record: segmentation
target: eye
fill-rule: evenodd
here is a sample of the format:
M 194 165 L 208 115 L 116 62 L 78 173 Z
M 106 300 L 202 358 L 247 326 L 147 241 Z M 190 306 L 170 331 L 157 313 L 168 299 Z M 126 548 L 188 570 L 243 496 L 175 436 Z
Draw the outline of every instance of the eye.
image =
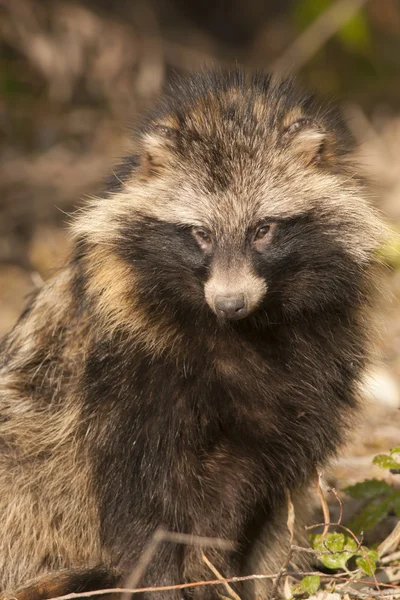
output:
M 264 225 L 257 230 L 255 235 L 254 237 L 254 241 L 263 239 L 264 237 L 268 235 L 271 229 L 271 225 L 269 224 L 265 224 L 267 225 Z
M 211 234 L 204 229 L 197 227 L 193 227 L 192 233 L 198 244 L 203 251 L 208 253 L 212 251 L 213 242 Z
M 257 248 L 261 250 L 269 244 L 272 239 L 275 230 L 278 223 L 264 223 L 256 229 L 253 239 L 253 243 Z

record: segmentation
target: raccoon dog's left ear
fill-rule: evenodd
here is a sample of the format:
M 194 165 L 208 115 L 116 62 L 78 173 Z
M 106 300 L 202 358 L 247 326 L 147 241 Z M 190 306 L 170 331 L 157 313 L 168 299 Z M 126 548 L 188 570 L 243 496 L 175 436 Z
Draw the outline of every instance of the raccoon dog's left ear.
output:
M 301 160 L 307 164 L 318 162 L 322 155 L 327 136 L 325 132 L 321 126 L 311 119 L 303 117 L 295 120 L 286 126 L 282 135 L 282 141 L 289 146 L 291 151 L 297 155 Z

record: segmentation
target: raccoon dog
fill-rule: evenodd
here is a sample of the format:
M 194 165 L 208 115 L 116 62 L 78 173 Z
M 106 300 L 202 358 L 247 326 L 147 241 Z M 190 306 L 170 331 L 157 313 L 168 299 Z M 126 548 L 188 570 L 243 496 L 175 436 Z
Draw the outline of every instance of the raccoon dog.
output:
M 94 200 L 73 220 L 74 252 L 68 265 L 35 296 L 2 346 L 0 385 L 0 520 L 0 578 L 2 590 L 15 590 L 33 578 L 62 569 L 72 569 L 69 592 L 86 588 L 85 573 L 100 573 L 99 586 L 111 576 L 123 583 L 159 525 L 172 532 L 232 540 L 236 550 L 207 549 L 204 554 L 225 577 L 257 571 L 254 561 L 263 535 L 267 532 L 263 570 L 275 571 L 287 548 L 284 521 L 287 494 L 300 497 L 316 470 L 335 454 L 358 404 L 358 389 L 369 355 L 370 309 L 382 224 L 364 198 L 363 186 L 351 159 L 352 144 L 345 126 L 334 109 L 323 109 L 290 80 L 238 71 L 207 72 L 176 81 L 135 133 L 133 153 L 124 160 L 103 197 Z M 139 585 L 166 585 L 213 578 L 198 547 L 164 543 L 160 545 Z M 191 592 L 173 591 L 157 597 L 216 598 L 218 589 L 205 586 Z M 245 588 L 243 597 L 252 597 L 252 588 Z

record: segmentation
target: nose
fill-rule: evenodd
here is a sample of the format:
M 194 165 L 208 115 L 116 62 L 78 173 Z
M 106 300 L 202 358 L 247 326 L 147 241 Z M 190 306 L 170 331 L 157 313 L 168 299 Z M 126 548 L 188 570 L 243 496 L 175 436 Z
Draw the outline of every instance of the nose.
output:
M 222 295 L 217 295 L 214 302 L 216 314 L 220 317 L 231 319 L 239 319 L 243 318 L 248 314 L 246 298 L 241 292 L 240 294 Z

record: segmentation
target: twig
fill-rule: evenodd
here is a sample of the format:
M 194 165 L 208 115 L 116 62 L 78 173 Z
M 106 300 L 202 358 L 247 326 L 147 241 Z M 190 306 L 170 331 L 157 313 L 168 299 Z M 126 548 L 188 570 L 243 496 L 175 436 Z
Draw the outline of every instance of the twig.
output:
M 400 570 L 399 566 L 387 565 L 389 566 L 381 566 L 377 574 L 377 578 L 381 581 L 382 579 L 385 583 L 396 584 L 400 583 Z
M 286 491 L 287 497 L 287 513 L 288 513 L 286 525 L 290 535 L 289 549 L 287 554 L 286 559 L 279 570 L 275 580 L 273 586 L 270 596 L 273 600 L 277 597 L 277 593 L 280 582 L 292 558 L 294 550 L 293 547 L 294 533 L 295 515 L 294 506 L 292 502 L 289 490 Z
M 330 526 L 333 526 L 338 527 L 348 532 L 355 540 L 358 544 L 359 541 L 356 535 L 348 528 L 343 525 L 336 522 L 330 522 L 326 525 Z M 325 522 L 321 523 L 319 523 L 307 526 L 305 526 L 306 531 L 307 530 L 314 529 L 316 528 L 325 526 L 326 524 Z
M 287 49 L 275 62 L 272 66 L 272 70 L 280 71 L 297 70 L 305 64 L 343 25 L 365 4 L 366 0 L 338 0 L 315 19 L 310 25 Z
M 304 576 L 309 575 L 317 575 L 324 579 L 332 579 L 345 582 L 352 581 L 352 576 L 350 579 L 349 575 L 354 576 L 357 572 L 360 573 L 358 568 L 357 571 L 353 571 L 348 574 L 347 575 L 343 573 L 337 574 L 326 574 L 319 572 L 301 573 L 295 574 Z M 393 589 L 399 589 L 400 591 L 400 586 L 390 583 L 385 583 L 381 582 L 379 585 L 382 587 Z M 375 582 L 369 580 L 357 579 L 357 584 L 363 584 L 370 585 Z
M 343 504 L 341 499 L 336 489 L 332 487 L 328 491 L 333 493 L 339 505 L 339 516 L 337 521 L 337 525 L 340 525 L 342 520 L 343 514 Z
M 344 583 L 335 584 L 335 588 L 339 591 L 344 591 L 342 592 L 347 593 L 349 586 L 353 584 L 358 582 L 361 574 L 360 568 L 357 568 L 357 569 L 353 571 L 348 571 L 346 568 L 347 577 L 348 575 L 348 580 L 343 582 Z
M 380 596 L 392 598 L 396 597 L 400 597 L 400 591 L 388 590 L 378 592 L 375 590 L 369 588 L 364 592 L 361 590 L 359 591 L 349 587 L 347 591 L 351 593 L 351 595 L 361 599 L 375 598 Z
M 138 562 L 127 579 L 125 583 L 126 588 L 134 589 L 139 583 L 152 559 L 156 552 L 159 545 L 165 538 L 166 531 L 160 527 L 154 533 L 150 541 L 141 556 Z M 130 600 L 131 592 L 127 592 L 122 595 L 122 600 Z
M 221 581 L 225 580 L 224 579 L 223 577 L 213 564 L 210 561 L 202 551 L 202 558 L 205 563 L 209 568 L 214 575 Z M 240 596 L 239 596 L 227 582 L 224 582 L 225 588 L 230 595 L 236 600 L 241 600 Z
M 321 480 L 322 474 L 315 470 L 316 480 L 316 486 L 318 495 L 320 500 L 324 518 L 325 525 L 324 529 L 322 533 L 322 537 L 325 537 L 329 530 L 330 516 L 329 508 L 328 506 L 321 487 Z
M 400 520 L 394 529 L 384 541 L 378 546 L 377 551 L 379 557 L 381 557 L 388 553 L 393 551 L 397 548 L 400 543 Z
M 163 586 L 154 586 L 139 588 L 110 588 L 92 591 L 72 593 L 60 596 L 54 597 L 48 600 L 74 600 L 80 598 L 89 598 L 95 596 L 119 593 L 137 594 L 141 593 L 156 592 L 170 591 L 194 588 L 210 585 L 223 585 L 226 583 L 232 583 L 255 580 L 275 579 L 276 574 L 272 574 L 270 575 L 251 575 L 226 578 L 222 580 L 210 580 Z M 11 594 L 8 596 L 1 597 L 1 600 L 18 600 L 18 597 Z
M 306 548 L 295 545 L 292 545 L 292 549 L 297 552 L 302 552 L 312 554 L 317 556 L 322 555 L 342 554 L 345 553 L 353 555 L 354 554 L 354 550 L 345 550 L 335 551 L 328 549 L 324 551 L 322 550 L 315 550 L 311 548 Z M 359 547 L 358 545 L 357 550 L 361 548 L 361 544 L 359 541 Z
M 200 547 L 211 547 L 226 550 L 235 550 L 236 545 L 233 541 L 210 537 L 174 532 L 164 530 L 162 541 L 195 546 Z
M 160 527 L 154 533 L 148 545 L 142 554 L 137 564 L 124 584 L 127 590 L 134 589 L 139 583 L 156 552 L 161 542 L 168 542 L 198 546 L 203 547 L 211 547 L 230 550 L 234 549 L 234 545 L 231 541 L 214 538 L 205 537 L 173 532 L 169 532 Z M 132 592 L 126 591 L 123 596 L 122 600 L 129 600 Z
M 383 564 L 388 564 L 399 559 L 400 559 L 400 551 L 390 554 L 385 556 L 380 559 L 380 563 Z
M 86 592 L 73 593 L 51 598 L 50 600 L 74 600 L 80 598 L 87 598 L 95 596 L 127 592 L 133 594 L 149 592 L 157 592 L 179 590 L 192 588 L 209 585 L 222 585 L 225 583 L 233 583 L 247 581 L 273 579 L 277 577 L 277 574 L 262 575 L 256 574 L 251 575 L 226 578 L 223 580 L 212 580 L 173 585 L 156 587 L 151 587 L 131 589 L 123 588 L 111 588 Z M 299 572 L 294 575 L 302 577 L 312 575 L 317 575 L 324 579 L 333 579 L 341 581 L 348 581 L 349 577 L 342 574 L 325 574 L 318 571 L 312 571 L 308 572 Z M 380 585 L 387 588 L 400 590 L 400 586 L 396 585 L 381 583 Z M 16 597 L 11 594 L 2 598 L 2 600 L 7 600 Z M 370 585 L 372 581 L 362 580 L 358 580 L 358 583 L 363 583 Z

